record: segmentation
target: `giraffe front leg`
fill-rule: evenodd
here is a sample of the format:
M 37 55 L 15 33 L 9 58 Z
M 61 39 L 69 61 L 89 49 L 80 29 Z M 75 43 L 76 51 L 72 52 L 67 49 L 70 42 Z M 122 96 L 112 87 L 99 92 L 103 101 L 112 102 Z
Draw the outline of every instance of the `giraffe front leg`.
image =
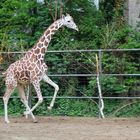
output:
M 27 108 L 26 106 L 26 111 L 22 114 L 24 114 L 26 119 L 28 119 L 28 115 L 29 116 L 26 112 L 30 111 L 27 109 Z
M 22 101 L 26 107 L 26 112 L 25 110 L 24 114 L 26 117 L 27 119 L 29 114 L 30 114 L 33 119 L 33 122 L 36 123 L 37 123 L 37 121 L 35 117 L 31 111 L 29 110 L 31 110 L 28 105 L 28 102 L 26 101 Z
M 45 74 L 43 77 L 43 80 L 55 88 L 54 94 L 52 100 L 50 104 L 50 106 L 48 106 L 48 110 L 51 110 L 54 105 L 57 94 L 58 90 L 59 90 L 59 86 L 56 84 Z

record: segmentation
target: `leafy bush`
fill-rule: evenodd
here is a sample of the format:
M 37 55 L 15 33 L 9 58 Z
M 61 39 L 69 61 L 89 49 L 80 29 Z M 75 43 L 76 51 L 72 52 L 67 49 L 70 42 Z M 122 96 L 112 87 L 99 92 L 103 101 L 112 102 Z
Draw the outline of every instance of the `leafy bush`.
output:
M 116 1 L 112 0 L 102 1 L 100 4 L 100 9 L 98 12 L 93 3 L 87 0 L 83 0 L 63 1 L 63 3 L 45 0 L 44 4 L 37 3 L 36 1 L 18 0 L 0 0 L 0 51 L 23 51 L 27 50 L 33 46 L 44 31 L 52 22 L 62 16 L 62 13 L 70 13 L 73 17 L 81 32 L 70 31 L 66 28 L 60 29 L 53 37 L 48 49 L 51 50 L 56 50 L 97 49 L 140 48 L 140 33 L 128 26 L 123 19 L 123 8 L 124 4 L 123 0 Z M 49 67 L 48 74 L 58 74 L 75 73 L 96 74 L 95 57 L 95 53 L 85 53 L 81 52 L 79 53 L 69 53 L 61 54 L 63 53 L 51 54 L 47 53 L 45 57 L 45 61 Z M 97 116 L 98 114 L 96 102 L 99 103 L 96 99 L 94 103 L 89 100 L 78 100 L 58 99 L 55 105 L 55 109 L 51 112 L 46 111 L 49 102 L 46 99 L 43 104 L 34 112 L 37 114 L 52 115 L 91 116 Z M 123 73 L 127 74 L 132 73 L 139 73 L 140 65 L 139 52 L 107 52 L 102 55 L 102 73 L 116 73 L 120 74 Z M 59 84 L 60 87 L 59 96 L 98 96 L 98 92 L 95 78 L 79 77 L 58 77 L 60 78 L 52 77 L 55 82 Z M 104 96 L 129 96 L 128 93 L 130 89 L 138 89 L 139 78 L 129 77 L 111 77 L 103 77 L 100 79 L 102 82 L 102 91 Z M 21 55 L 13 54 L 2 55 L 4 60 L 0 67 L 1 71 L 5 71 L 9 64 L 22 57 Z M 19 100 L 13 99 L 9 105 L 10 109 L 9 108 L 10 113 L 23 112 L 24 108 Z M 120 101 L 112 100 L 114 101 L 105 101 L 105 112 L 108 116 L 122 102 Z M 45 83 L 41 83 L 42 92 L 44 96 L 51 96 L 55 90 Z M 1 78 L 2 83 L 0 87 L 0 94 L 2 97 L 5 87 Z M 124 111 L 115 115 L 119 116 L 126 114 L 129 116 L 135 113 L 128 114 Z M 138 108 L 136 104 L 131 106 L 136 112 L 138 115 Z M 0 99 L 0 107 L 4 104 Z M 33 104 L 35 103 L 36 99 L 33 99 Z M 4 114 L 2 110 L 0 114 Z

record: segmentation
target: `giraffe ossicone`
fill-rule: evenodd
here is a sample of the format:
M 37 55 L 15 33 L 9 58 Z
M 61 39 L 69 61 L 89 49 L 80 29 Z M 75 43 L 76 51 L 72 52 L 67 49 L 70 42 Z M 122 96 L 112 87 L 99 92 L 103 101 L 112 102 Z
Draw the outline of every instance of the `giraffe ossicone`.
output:
M 48 27 L 48 28 L 43 34 L 40 38 L 38 42 L 19 60 L 11 64 L 8 68 L 4 73 L 5 79 L 6 89 L 5 93 L 3 97 L 4 105 L 5 118 L 5 122 L 9 123 L 8 114 L 8 103 L 10 96 L 16 87 L 18 89 L 21 99 L 26 108 L 25 115 L 30 114 L 34 121 L 36 123 L 36 119 L 32 112 L 38 107 L 38 105 L 42 103 L 43 99 L 41 92 L 40 85 L 40 81 L 42 80 L 54 87 L 55 90 L 54 93 L 52 100 L 48 109 L 52 109 L 54 105 L 55 100 L 57 93 L 59 89 L 59 86 L 55 83 L 46 75 L 48 68 L 44 61 L 44 56 L 52 37 L 55 33 L 60 27 L 65 26 L 74 30 L 78 31 L 78 28 L 73 19 L 68 13 L 66 16 L 63 16 Z M 31 83 L 34 87 L 38 98 L 38 102 L 31 108 L 29 107 L 26 95 L 25 94 L 25 87 Z

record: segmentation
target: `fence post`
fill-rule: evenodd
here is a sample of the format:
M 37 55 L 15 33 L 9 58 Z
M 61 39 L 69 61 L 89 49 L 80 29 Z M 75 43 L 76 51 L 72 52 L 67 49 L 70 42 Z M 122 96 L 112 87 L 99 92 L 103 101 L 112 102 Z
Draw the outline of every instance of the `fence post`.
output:
M 102 52 L 103 51 L 99 50 L 99 53 L 97 57 L 97 54 L 96 57 L 97 73 L 97 83 L 99 95 L 99 116 L 100 118 L 104 118 L 104 112 L 103 114 L 104 104 L 102 94 L 101 88 L 102 90 L 101 86 L 102 88 L 101 84 L 102 85 L 101 79 L 102 77 Z M 100 56 L 99 57 L 99 61 L 98 59 L 98 56 Z

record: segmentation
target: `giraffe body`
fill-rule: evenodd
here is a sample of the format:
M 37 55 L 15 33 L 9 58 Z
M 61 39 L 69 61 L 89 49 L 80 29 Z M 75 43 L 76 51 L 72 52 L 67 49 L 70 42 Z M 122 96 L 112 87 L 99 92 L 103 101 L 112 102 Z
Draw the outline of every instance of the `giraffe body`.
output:
M 54 87 L 55 89 L 53 98 L 48 109 L 50 109 L 53 107 L 57 93 L 59 89 L 58 85 L 56 84 L 46 75 L 48 68 L 44 61 L 44 56 L 50 42 L 53 34 L 62 26 L 66 26 L 70 28 L 74 29 L 78 31 L 78 29 L 71 16 L 67 15 L 56 21 L 52 24 L 49 27 L 43 34 L 40 38 L 38 42 L 19 60 L 11 64 L 8 68 L 4 74 L 5 76 L 6 91 L 3 98 L 4 102 L 5 118 L 5 122 L 9 123 L 8 116 L 8 108 L 7 106 L 10 96 L 15 88 L 17 88 L 21 97 L 21 101 L 22 101 L 26 108 L 26 110 L 25 115 L 26 115 L 30 114 L 35 122 L 36 122 L 36 120 L 32 112 L 43 100 L 40 87 L 40 81 L 43 80 Z M 28 102 L 24 92 L 24 87 L 29 84 L 33 85 L 37 94 L 38 100 L 38 102 L 30 109 L 29 105 L 28 107 Z
M 13 84 L 13 86 L 18 84 L 17 83 L 25 85 L 27 85 L 31 83 L 36 80 L 41 81 L 43 76 L 43 74 L 45 74 L 46 73 L 48 68 L 47 69 L 47 65 L 43 62 L 39 60 L 37 60 L 37 63 L 30 61 L 32 58 L 26 58 L 26 54 L 25 57 L 24 57 L 21 59 L 17 61 L 10 65 L 6 72 L 6 77 L 5 82 L 6 80 L 6 85 Z

